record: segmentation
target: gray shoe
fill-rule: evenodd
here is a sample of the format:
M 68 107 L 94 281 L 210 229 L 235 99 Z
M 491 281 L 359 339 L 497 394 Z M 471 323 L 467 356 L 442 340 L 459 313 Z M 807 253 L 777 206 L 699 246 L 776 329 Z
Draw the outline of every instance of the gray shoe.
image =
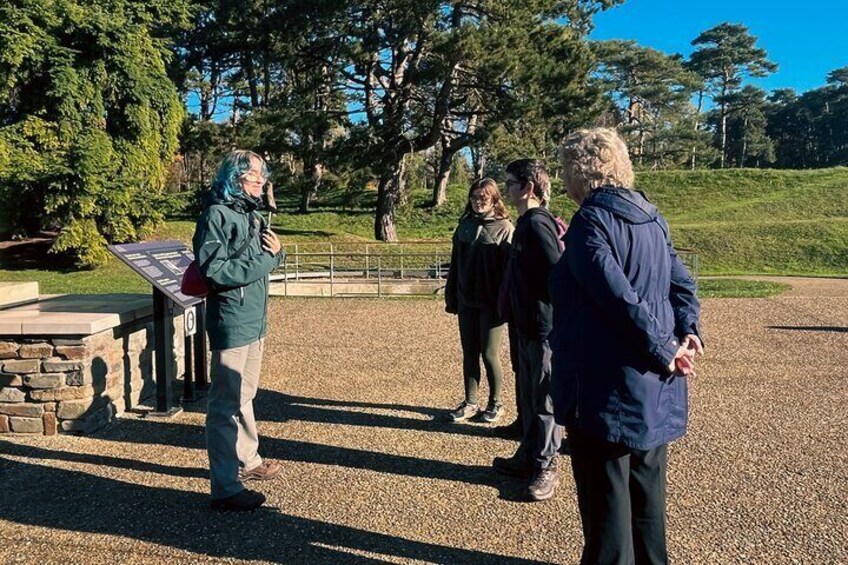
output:
M 454 422 L 459 422 L 467 420 L 471 418 L 477 414 L 478 410 L 477 404 L 470 404 L 464 401 L 457 407 L 457 408 L 449 413 L 449 418 Z
M 500 403 L 489 403 L 485 411 L 481 413 L 479 417 L 481 421 L 488 423 L 493 423 L 497 422 L 500 418 L 503 412 L 503 405 Z
M 559 482 L 556 463 L 553 460 L 548 467 L 538 470 L 535 475 L 528 488 L 528 496 L 531 501 L 543 501 L 551 498 L 554 494 Z

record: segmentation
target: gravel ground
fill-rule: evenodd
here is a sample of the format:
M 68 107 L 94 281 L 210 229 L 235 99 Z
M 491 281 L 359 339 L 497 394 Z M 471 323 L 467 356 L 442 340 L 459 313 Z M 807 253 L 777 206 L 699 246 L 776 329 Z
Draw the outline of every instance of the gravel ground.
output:
M 210 513 L 201 402 L 173 421 L 154 421 L 131 415 L 95 437 L 3 438 L 0 447 L 0 561 L 10 563 L 190 563 L 224 562 L 337 563 L 576 563 L 581 545 L 580 527 L 568 462 L 560 467 L 561 487 L 554 500 L 536 504 L 522 503 L 523 484 L 495 475 L 489 467 L 492 456 L 510 454 L 516 444 L 493 437 L 484 425 L 452 425 L 433 419 L 461 399 L 461 358 L 455 319 L 443 313 L 438 300 L 291 299 L 272 302 L 263 383 L 257 406 L 264 455 L 283 463 L 282 479 L 255 486 L 269 497 L 269 508 L 245 516 Z M 674 563 L 848 563 L 848 459 L 845 441 L 848 362 L 848 280 L 790 279 L 793 291 L 770 299 L 717 299 L 704 302 L 704 324 L 708 351 L 691 386 L 692 419 L 689 435 L 671 447 L 669 478 L 669 544 Z M 507 386 L 506 405 L 513 406 L 512 387 Z

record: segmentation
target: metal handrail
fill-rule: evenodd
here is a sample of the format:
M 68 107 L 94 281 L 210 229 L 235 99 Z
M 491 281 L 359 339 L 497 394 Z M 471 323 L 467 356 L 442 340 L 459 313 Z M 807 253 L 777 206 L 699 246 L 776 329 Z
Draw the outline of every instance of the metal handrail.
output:
M 376 286 L 377 296 L 383 296 L 387 280 L 443 282 L 446 278 L 446 270 L 442 262 L 445 257 L 450 257 L 450 250 L 445 246 L 430 252 L 406 251 L 401 248 L 401 253 L 385 253 L 373 249 L 376 244 L 370 243 L 365 245 L 365 251 L 341 251 L 334 245 L 330 244 L 330 251 L 300 251 L 299 244 L 294 244 L 294 253 L 285 254 L 282 263 L 276 272 L 282 271 L 282 281 L 284 285 L 284 295 L 289 296 L 288 283 L 321 280 L 329 283 L 330 296 L 335 296 L 337 287 L 352 282 L 352 279 L 372 280 L 376 278 Z M 676 249 L 678 255 L 696 279 L 700 270 L 700 261 L 697 252 L 691 249 Z M 310 259 L 329 258 L 328 262 L 310 263 Z M 417 265 L 415 260 L 428 258 L 432 261 L 423 261 Z M 280 276 L 272 274 L 272 281 L 280 280 Z M 396 261 L 395 265 L 385 266 L 387 261 Z M 350 260 L 354 263 L 345 265 L 346 260 Z M 289 268 L 294 265 L 294 272 Z M 310 271 L 310 267 L 318 269 Z M 374 271 L 376 265 L 376 277 Z

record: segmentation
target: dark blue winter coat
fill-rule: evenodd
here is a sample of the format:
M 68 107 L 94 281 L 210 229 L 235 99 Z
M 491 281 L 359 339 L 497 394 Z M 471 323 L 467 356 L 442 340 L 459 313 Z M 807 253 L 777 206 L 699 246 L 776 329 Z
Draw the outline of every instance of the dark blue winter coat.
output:
M 554 309 L 552 330 L 549 340 L 553 353 L 552 394 L 557 422 L 610 442 L 648 451 L 684 435 L 688 416 L 687 378 L 669 375 L 668 368 L 685 334 L 700 335 L 699 325 L 700 307 L 694 281 L 672 247 L 666 221 L 642 193 L 620 188 L 604 188 L 592 190 L 575 214 L 565 237 L 565 252 L 550 274 L 550 293 Z

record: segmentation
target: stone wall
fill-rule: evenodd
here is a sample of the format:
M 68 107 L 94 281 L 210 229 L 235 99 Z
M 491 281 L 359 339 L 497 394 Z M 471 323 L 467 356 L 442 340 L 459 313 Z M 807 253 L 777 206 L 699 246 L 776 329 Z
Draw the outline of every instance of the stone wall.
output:
M 101 428 L 128 409 L 132 409 L 155 394 L 154 340 L 152 315 L 139 320 L 88 336 L 39 337 L 35 336 L 0 336 L 0 434 L 22 434 L 91 433 Z M 181 316 L 175 320 L 175 374 L 182 375 L 183 359 L 183 325 Z

